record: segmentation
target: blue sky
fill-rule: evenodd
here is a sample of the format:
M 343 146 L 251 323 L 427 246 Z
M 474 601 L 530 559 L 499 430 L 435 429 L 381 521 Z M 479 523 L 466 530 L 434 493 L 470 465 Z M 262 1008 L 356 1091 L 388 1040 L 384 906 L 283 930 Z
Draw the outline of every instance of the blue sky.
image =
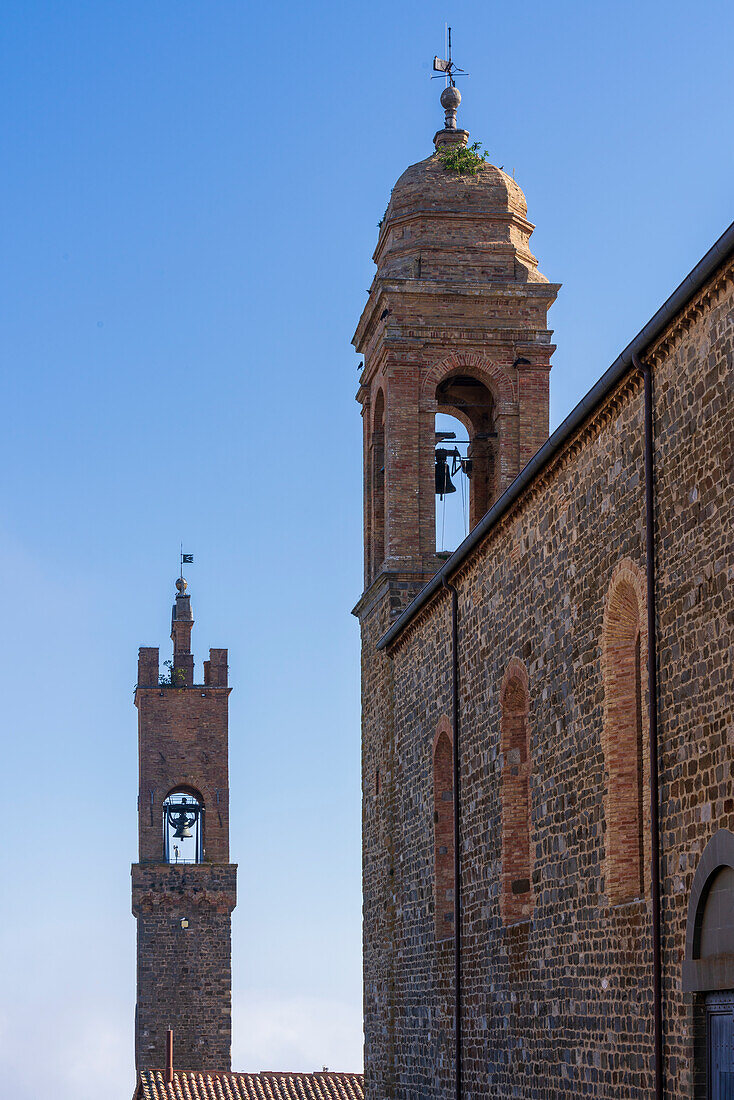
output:
M 58 1100 L 96 1096 L 128 1097 L 133 1081 L 134 932 L 128 867 L 136 855 L 136 713 L 131 703 L 139 644 L 166 647 L 179 541 L 197 558 L 189 573 L 197 662 L 212 645 L 230 648 L 232 854 L 239 864 L 239 904 L 234 917 L 234 1061 L 236 1068 L 356 1068 L 361 1054 L 358 629 L 349 612 L 361 590 L 361 438 L 352 335 L 372 277 L 371 255 L 391 187 L 406 166 L 428 155 L 442 116 L 429 65 L 452 22 L 456 60 L 472 74 L 462 84 L 461 121 L 526 191 L 540 269 L 563 287 L 549 318 L 558 345 L 552 376 L 552 425 L 557 424 L 732 220 L 733 147 L 730 3 L 543 3 L 291 3 L 33 2 L 0 4 L 0 198 L 3 214 L 0 310 L 3 389 L 1 544 L 5 727 L 0 1074 L 14 1100 L 30 1100 L 52 1089 Z

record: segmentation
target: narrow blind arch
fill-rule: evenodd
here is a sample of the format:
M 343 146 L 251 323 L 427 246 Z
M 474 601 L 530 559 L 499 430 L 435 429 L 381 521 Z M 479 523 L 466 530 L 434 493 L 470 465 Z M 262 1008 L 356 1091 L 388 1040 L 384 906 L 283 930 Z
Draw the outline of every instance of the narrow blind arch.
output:
M 434 905 L 435 937 L 437 941 L 452 938 L 454 929 L 454 855 L 453 762 L 452 743 L 448 730 L 448 722 L 441 722 L 434 742 L 433 761 L 434 849 Z
M 382 565 L 385 554 L 385 402 L 383 390 L 379 389 L 376 395 L 371 445 L 370 469 L 372 492 L 371 522 L 372 526 L 372 550 L 371 577 L 374 578 Z
M 533 908 L 531 851 L 530 844 L 530 749 L 528 721 L 529 701 L 527 672 L 521 661 L 513 660 L 507 670 L 501 694 L 501 737 L 502 759 L 501 792 L 502 865 L 500 902 L 502 919 L 506 925 L 530 918 Z
M 643 635 L 643 608 L 639 585 L 643 578 L 631 564 L 620 569 L 612 580 L 605 607 L 603 642 L 605 795 L 605 867 L 606 891 L 611 904 L 621 904 L 645 896 L 646 816 L 647 765 L 643 733 L 643 662 L 646 658 L 646 639 Z

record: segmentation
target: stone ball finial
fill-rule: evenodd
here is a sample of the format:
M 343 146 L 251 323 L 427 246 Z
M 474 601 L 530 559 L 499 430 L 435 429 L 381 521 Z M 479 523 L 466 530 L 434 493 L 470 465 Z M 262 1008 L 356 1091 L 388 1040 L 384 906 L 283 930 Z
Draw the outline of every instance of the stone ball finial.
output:
M 445 129 L 457 129 L 456 117 L 458 108 L 461 102 L 461 95 L 458 89 L 453 85 L 448 85 L 442 92 L 440 98 L 440 102 L 445 111 Z
M 187 581 L 183 577 L 179 577 L 176 581 L 175 585 L 177 590 L 180 595 L 184 595 L 186 591 L 187 587 Z

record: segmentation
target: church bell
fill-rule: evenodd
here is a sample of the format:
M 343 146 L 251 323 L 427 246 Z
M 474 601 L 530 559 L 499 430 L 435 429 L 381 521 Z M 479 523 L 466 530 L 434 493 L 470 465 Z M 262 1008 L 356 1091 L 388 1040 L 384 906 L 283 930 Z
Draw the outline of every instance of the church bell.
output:
M 187 819 L 182 815 L 180 815 L 176 823 L 176 827 L 173 835 L 174 839 L 187 839 L 193 836 Z
M 442 448 L 438 448 L 435 452 L 435 493 L 442 498 L 447 494 L 456 492 L 456 488 L 451 479 L 448 463 L 448 459 L 452 452 Z
M 173 834 L 173 839 L 179 840 L 188 839 L 194 836 L 190 828 L 194 823 L 196 819 L 196 814 L 191 815 L 187 813 L 182 804 L 181 806 L 172 806 L 169 810 L 169 823 L 174 830 Z M 171 810 L 179 810 L 180 812 L 171 812 Z

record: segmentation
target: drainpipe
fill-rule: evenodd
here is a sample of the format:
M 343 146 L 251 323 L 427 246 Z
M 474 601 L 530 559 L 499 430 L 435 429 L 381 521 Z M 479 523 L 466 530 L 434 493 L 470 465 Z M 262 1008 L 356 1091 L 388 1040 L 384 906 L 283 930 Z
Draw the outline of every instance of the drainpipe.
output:
M 655 592 L 655 539 L 652 375 L 650 367 L 633 354 L 632 359 L 635 368 L 642 373 L 644 382 L 644 448 L 646 531 L 646 583 L 648 658 L 647 662 L 650 777 L 650 829 L 653 974 L 655 1099 L 664 1100 L 663 1070 L 663 1035 L 660 876 L 659 790 L 658 762 L 659 758 L 657 706 L 657 670 Z
M 174 1078 L 173 1059 L 173 1047 L 174 1035 L 173 1030 L 169 1028 L 166 1033 L 166 1072 L 165 1077 L 166 1083 L 171 1084 Z
M 444 588 L 451 594 L 451 637 L 452 655 L 451 659 L 452 703 L 453 788 L 454 864 L 454 1015 L 455 1055 L 455 1100 L 461 1100 L 462 1094 L 461 965 L 461 904 L 460 815 L 459 694 L 458 639 L 458 593 L 455 587 L 442 578 Z

